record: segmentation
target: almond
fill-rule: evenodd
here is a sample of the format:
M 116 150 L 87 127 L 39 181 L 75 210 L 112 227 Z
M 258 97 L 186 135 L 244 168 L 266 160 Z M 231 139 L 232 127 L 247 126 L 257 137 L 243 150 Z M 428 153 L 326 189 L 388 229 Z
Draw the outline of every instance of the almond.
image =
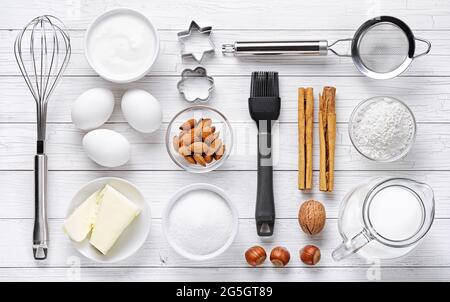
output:
M 210 135 L 204 139 L 204 143 L 208 144 L 206 145 L 211 145 L 211 143 L 219 137 L 220 132 L 215 132 L 217 133 L 214 133 Z
M 200 165 L 205 167 L 206 166 L 206 162 L 202 155 L 200 154 L 194 154 L 193 157 L 198 164 L 200 164 Z
M 212 162 L 213 158 L 213 156 L 204 154 L 203 157 L 206 163 L 208 163 L 208 164 Z
M 212 124 L 212 120 L 209 118 L 205 118 L 207 119 L 202 119 L 202 127 L 210 127 Z
M 181 130 L 188 130 L 194 128 L 196 124 L 196 120 L 193 118 L 191 119 L 190 119 L 183 123 L 179 128 Z
M 197 137 L 202 137 L 202 133 L 203 129 L 201 125 L 201 123 L 200 123 L 195 127 L 194 131 L 194 135 Z
M 178 136 L 174 136 L 173 141 L 173 147 L 176 152 L 178 152 L 178 150 L 180 146 L 180 140 Z
M 191 152 L 189 147 L 184 145 L 182 146 L 178 149 L 179 154 L 183 156 L 187 156 L 191 155 L 192 152 Z
M 197 123 L 196 126 L 197 127 L 201 129 L 202 127 L 203 129 L 203 120 L 205 119 L 201 118 L 200 118 Z
M 218 138 L 214 140 L 209 147 L 206 153 L 208 155 L 212 155 L 218 151 L 222 144 L 222 143 L 221 139 Z
M 222 156 L 225 152 L 225 146 L 223 143 L 217 150 L 214 154 L 219 156 L 222 157 Z
M 194 129 L 191 129 L 181 137 L 182 144 L 188 146 L 195 142 L 199 141 L 202 139 L 199 137 L 195 136 Z
M 203 141 L 214 132 L 212 131 L 211 127 L 207 126 L 208 127 L 204 127 L 201 134 L 202 138 Z
M 189 149 L 191 153 L 200 154 L 204 153 L 207 149 L 208 151 L 208 146 L 202 142 L 193 142 L 189 147 Z
M 196 163 L 195 159 L 191 156 L 184 156 L 185 160 L 189 162 L 190 163 L 195 165 Z

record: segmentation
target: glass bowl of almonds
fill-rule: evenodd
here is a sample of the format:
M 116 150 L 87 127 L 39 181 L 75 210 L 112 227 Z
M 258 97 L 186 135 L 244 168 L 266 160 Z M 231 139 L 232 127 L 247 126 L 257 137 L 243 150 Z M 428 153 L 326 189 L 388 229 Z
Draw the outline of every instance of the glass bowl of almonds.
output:
M 233 135 L 231 125 L 225 116 L 217 110 L 208 106 L 201 105 L 197 105 L 185 109 L 176 114 L 170 122 L 167 129 L 165 141 L 168 153 L 172 160 L 180 167 L 189 172 L 196 173 L 202 173 L 211 171 L 217 169 L 229 157 L 233 143 Z

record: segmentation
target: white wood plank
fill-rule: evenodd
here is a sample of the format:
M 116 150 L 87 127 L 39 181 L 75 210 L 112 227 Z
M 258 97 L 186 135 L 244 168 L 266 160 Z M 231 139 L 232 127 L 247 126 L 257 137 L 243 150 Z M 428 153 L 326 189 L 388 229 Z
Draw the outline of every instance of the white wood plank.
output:
M 437 281 L 441 282 L 450 280 L 450 270 L 446 268 L 382 268 L 379 275 L 374 269 L 360 268 L 286 268 L 279 269 L 267 268 L 250 269 L 246 268 L 130 268 L 112 268 L 103 267 L 99 268 L 81 268 L 81 270 L 62 268 L 24 268 L 0 269 L 0 281 L 30 281 L 34 282 L 57 281 L 87 281 L 91 282 L 102 281 L 111 281 L 132 282 L 136 281 L 173 282 L 184 282 L 188 281 L 197 282 L 237 282 L 241 281 L 254 282 L 270 281 L 275 282 L 356 282 L 379 281 L 391 282 L 408 281 L 425 282 Z
M 209 174 L 206 179 L 204 175 L 188 174 L 182 171 L 51 171 L 49 174 L 48 201 L 49 218 L 64 218 L 70 202 L 74 194 L 89 181 L 99 177 L 112 176 L 125 178 L 135 184 L 142 192 L 147 201 L 151 204 L 153 218 L 161 218 L 162 211 L 166 203 L 176 190 L 192 183 L 207 182 L 225 189 L 236 206 L 241 218 L 253 219 L 256 196 L 256 171 L 224 171 Z M 274 184 L 277 218 L 296 218 L 300 204 L 305 200 L 310 199 L 320 200 L 325 204 L 328 218 L 337 218 L 340 204 L 346 194 L 356 185 L 364 182 L 372 177 L 391 175 L 411 178 L 428 183 L 434 188 L 437 218 L 450 218 L 450 190 L 448 184 L 450 172 L 428 172 L 424 173 L 410 172 L 360 171 L 337 171 L 335 181 L 335 191 L 331 193 L 319 192 L 318 187 L 318 173 L 314 172 L 314 190 L 310 193 L 302 192 L 297 189 L 297 171 L 275 171 L 274 176 Z M 2 197 L 0 201 L 0 218 L 34 218 L 33 187 L 33 173 L 29 171 L 0 171 L 0 182 L 2 186 Z
M 419 124 L 417 138 L 411 151 L 404 159 L 391 163 L 383 163 L 373 162 L 362 157 L 352 146 L 348 136 L 346 124 L 338 124 L 337 128 L 336 151 L 336 170 L 450 170 L 450 158 L 448 157 L 450 132 L 450 124 Z M 104 127 L 113 129 L 124 135 L 132 145 L 132 157 L 129 163 L 115 169 L 122 170 L 180 170 L 168 156 L 164 142 L 164 134 L 167 123 L 158 131 L 150 135 L 139 134 L 126 124 L 109 124 Z M 81 142 L 84 133 L 76 129 L 70 124 L 50 124 L 48 128 L 48 142 L 49 170 L 106 170 L 88 159 L 82 149 Z M 0 124 L 0 144 L 4 146 L 0 151 L 0 166 L 3 170 L 32 169 L 32 162 L 35 149 L 35 126 L 31 124 Z M 226 170 L 256 170 L 256 128 L 253 122 L 247 123 L 232 123 L 235 137 L 235 146 L 230 157 L 219 169 Z M 280 124 L 273 129 L 274 166 L 276 170 L 297 170 L 297 124 Z M 319 153 L 317 139 L 318 135 L 315 135 L 316 142 L 314 146 L 314 168 L 318 168 Z
M 297 87 L 302 86 L 310 86 L 315 88 L 316 109 L 318 105 L 318 96 L 324 85 L 334 85 L 337 89 L 337 116 L 338 122 L 347 122 L 354 107 L 363 100 L 378 95 L 387 95 L 398 98 L 406 102 L 413 111 L 418 122 L 450 123 L 450 78 L 428 77 L 422 78 L 398 78 L 388 81 L 372 81 L 359 77 L 339 77 L 331 79 L 326 77 L 282 77 L 280 81 L 280 88 L 282 103 L 282 108 L 280 118 L 280 122 L 297 122 Z M 116 98 L 115 110 L 110 119 L 111 122 L 124 122 L 120 107 L 121 97 L 126 90 L 132 88 L 146 89 L 150 92 L 160 101 L 163 108 L 163 121 L 168 122 L 178 112 L 189 105 L 178 92 L 176 88 L 179 77 L 148 77 L 135 83 L 123 85 L 116 85 L 97 77 L 79 77 L 75 78 L 64 78 L 59 84 L 49 104 L 48 121 L 53 123 L 60 122 L 66 123 L 71 122 L 70 112 L 72 104 L 77 97 L 86 90 L 95 87 L 102 87 L 112 89 Z M 216 77 L 214 94 L 209 104 L 222 112 L 232 121 L 250 121 L 247 99 L 249 95 L 250 77 Z M 17 77 L 0 77 L 0 108 L 0 123 L 36 122 L 34 101 L 23 80 Z
M 272 1 L 241 0 L 155 1 L 127 0 L 103 1 L 3 0 L 0 11 L 0 177 L 2 184 L 0 222 L 0 249 L 4 252 L 0 258 L 0 281 L 73 281 L 72 255 L 78 256 L 61 229 L 62 218 L 72 195 L 85 182 L 100 176 L 120 176 L 135 182 L 151 202 L 154 219 L 151 235 L 142 249 L 130 259 L 109 267 L 81 258 L 81 281 L 368 281 L 372 266 L 355 257 L 339 264 L 331 260 L 330 253 L 339 242 L 336 221 L 339 202 L 351 187 L 368 177 L 389 174 L 411 177 L 430 183 L 435 189 L 437 219 L 427 239 L 415 252 L 403 259 L 382 263 L 381 281 L 450 281 L 449 233 L 450 209 L 448 182 L 450 170 L 448 155 L 450 136 L 449 112 L 450 86 L 450 4 L 448 0 L 353 0 L 338 2 L 329 0 L 307 3 L 286 0 Z M 203 175 L 191 175 L 178 169 L 167 156 L 163 140 L 165 127 L 172 116 L 187 105 L 181 98 L 175 88 L 181 69 L 195 65 L 191 60 L 181 62 L 176 32 L 186 28 L 191 19 L 214 27 L 214 38 L 218 52 L 203 63 L 216 80 L 216 90 L 211 103 L 233 121 L 237 134 L 237 149 L 221 170 Z M 50 179 L 49 204 L 51 244 L 50 256 L 47 262 L 34 262 L 30 249 L 33 211 L 32 160 L 35 147 L 34 107 L 28 91 L 19 75 L 12 51 L 13 41 L 20 28 L 33 17 L 44 13 L 53 13 L 66 21 L 72 37 L 73 55 L 67 74 L 54 95 L 49 110 L 49 130 Z M 337 39 L 352 36 L 356 28 L 368 18 L 383 14 L 395 15 L 408 23 L 416 35 L 431 40 L 433 46 L 430 54 L 414 62 L 404 76 L 390 81 L 374 81 L 361 76 L 355 69 L 350 59 L 332 57 L 241 59 L 221 56 L 219 49 L 221 43 L 252 39 Z M 240 212 L 241 232 L 230 250 L 221 257 L 205 263 L 193 263 L 178 256 L 170 249 L 161 234 L 161 209 L 175 188 L 204 180 L 228 189 Z M 70 107 L 73 100 L 85 89 L 98 86 L 113 88 L 118 103 L 123 90 L 132 87 L 148 89 L 163 103 L 165 125 L 154 135 L 140 135 L 124 123 L 118 105 L 107 127 L 126 135 L 133 145 L 133 157 L 131 162 L 115 171 L 108 171 L 90 162 L 82 152 L 80 142 L 83 134 L 70 124 Z M 162 44 L 161 55 L 147 78 L 129 85 L 113 85 L 99 78 L 88 65 L 84 57 L 82 41 L 85 29 L 95 16 L 113 6 L 125 6 L 137 9 L 148 15 L 160 30 Z M 323 85 L 336 85 L 339 93 L 336 189 L 331 195 L 317 192 L 307 194 L 297 191 L 296 108 L 296 87 L 313 86 L 317 94 Z M 248 117 L 249 72 L 264 69 L 280 71 L 283 103 L 276 153 L 280 159 L 276 165 L 275 184 L 278 218 L 275 238 L 260 242 L 254 229 L 253 215 L 256 181 L 255 127 Z M 358 102 L 368 97 L 382 94 L 391 95 L 406 101 L 414 111 L 419 122 L 419 132 L 414 149 L 404 160 L 391 164 L 374 164 L 364 159 L 352 148 L 347 135 L 347 122 L 350 112 Z M 267 262 L 264 268 L 252 269 L 247 267 L 243 258 L 244 250 L 254 243 L 261 243 L 269 249 L 278 244 L 286 245 L 292 252 L 292 261 L 288 269 L 274 269 Z M 295 218 L 300 202 L 310 197 L 324 201 L 329 219 L 324 232 L 313 239 L 301 233 Z M 318 267 L 305 267 L 298 259 L 298 249 L 309 242 L 321 246 L 324 257 Z M 316 143 L 315 160 L 319 156 Z
M 354 66 L 351 58 L 340 58 L 331 53 L 327 56 L 291 56 L 243 57 L 223 56 L 220 49 L 222 43 L 232 43 L 237 40 L 298 40 L 327 39 L 331 42 L 342 38 L 348 38 L 353 35 L 353 31 L 218 31 L 213 34 L 216 47 L 216 55 L 204 59 L 202 63 L 211 75 L 249 75 L 252 71 L 265 69 L 278 71 L 281 75 L 322 76 L 334 77 L 339 76 L 356 76 L 363 77 Z M 433 45 L 431 52 L 427 56 L 415 60 L 404 75 L 415 76 L 450 76 L 449 31 L 438 32 L 430 31 L 417 31 L 416 35 L 430 40 Z M 179 42 L 175 31 L 161 31 L 161 49 L 158 59 L 149 74 L 152 76 L 161 75 L 179 76 L 183 68 L 194 67 L 198 64 L 192 59 L 181 60 Z M 65 75 L 79 76 L 88 75 L 96 75 L 95 71 L 91 69 L 84 55 L 84 31 L 71 31 L 72 56 Z M 14 39 L 19 31 L 0 31 L 0 61 L 2 65 L 0 75 L 20 75 L 13 52 Z M 343 43 L 337 49 L 344 53 L 348 51 L 350 45 Z M 417 43 L 417 53 L 423 52 L 425 43 Z M 366 79 L 363 82 L 377 81 Z
M 51 219 L 49 223 L 50 233 L 49 253 L 46 261 L 36 262 L 33 258 L 31 248 L 32 220 L 27 220 L 0 220 L 0 226 L 4 229 L 9 231 L 0 233 L 0 246 L 4 252 L 0 260 L 0 267 L 64 267 L 69 266 L 70 257 L 77 257 L 82 266 L 169 267 L 248 267 L 244 257 L 245 250 L 256 244 L 264 246 L 269 253 L 274 246 L 281 245 L 287 247 L 291 253 L 291 259 L 289 267 L 302 267 L 306 266 L 299 260 L 299 249 L 308 244 L 317 245 L 321 250 L 322 257 L 317 267 L 371 266 L 367 261 L 354 255 L 340 262 L 335 262 L 331 257 L 331 251 L 341 243 L 337 228 L 337 219 L 328 219 L 324 230 L 319 234 L 312 237 L 304 234 L 301 230 L 296 219 L 277 220 L 274 236 L 270 238 L 261 238 L 257 236 L 254 221 L 250 219 L 241 219 L 237 239 L 223 255 L 211 260 L 198 262 L 187 260 L 176 254 L 168 244 L 162 234 L 161 219 L 153 219 L 149 237 L 142 247 L 136 254 L 125 260 L 114 264 L 99 264 L 80 255 L 72 246 L 67 236 L 63 232 L 62 227 L 63 219 Z M 437 219 L 423 242 L 411 254 L 399 259 L 379 262 L 380 266 L 389 266 L 450 267 L 450 256 L 447 249 L 450 244 L 450 235 L 448 231 L 450 220 L 446 219 Z M 266 261 L 263 267 L 272 267 L 271 261 Z
M 158 28 L 171 29 L 185 29 L 192 18 L 206 25 L 212 25 L 216 28 L 239 29 L 355 29 L 366 19 L 381 15 L 393 15 L 403 19 L 413 28 L 424 29 L 450 29 L 450 21 L 446 19 L 449 9 L 448 1 L 436 0 L 393 1 L 387 0 L 370 0 L 362 1 L 358 0 L 340 1 L 325 0 L 318 2 L 300 2 L 287 0 L 271 1 L 237 0 L 228 1 L 210 0 L 199 0 L 192 2 L 182 0 L 162 1 L 121 0 L 109 1 L 95 1 L 73 0 L 68 4 L 47 0 L 36 2 L 32 0 L 4 0 L 0 28 L 20 28 L 29 20 L 39 14 L 54 14 L 63 19 L 69 28 L 86 28 L 95 16 L 110 8 L 121 6 L 137 9 L 150 17 Z

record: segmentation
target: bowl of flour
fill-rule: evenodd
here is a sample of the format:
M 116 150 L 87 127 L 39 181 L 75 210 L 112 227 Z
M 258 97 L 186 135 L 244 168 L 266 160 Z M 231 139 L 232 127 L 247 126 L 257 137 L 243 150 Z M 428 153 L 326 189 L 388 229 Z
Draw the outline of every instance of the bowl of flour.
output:
M 199 183 L 186 186 L 174 194 L 165 207 L 162 218 L 163 232 L 170 246 L 180 255 L 188 259 L 199 261 L 208 260 L 217 257 L 226 251 L 233 242 L 237 234 L 238 228 L 238 212 L 225 191 L 216 186 L 204 183 Z
M 368 99 L 360 103 L 354 110 L 351 115 L 349 123 L 349 134 L 351 142 L 357 151 L 365 157 L 372 160 L 380 162 L 391 162 L 403 158 L 410 150 L 415 140 L 416 132 L 416 122 L 413 113 L 406 104 L 399 100 L 391 97 L 381 96 Z

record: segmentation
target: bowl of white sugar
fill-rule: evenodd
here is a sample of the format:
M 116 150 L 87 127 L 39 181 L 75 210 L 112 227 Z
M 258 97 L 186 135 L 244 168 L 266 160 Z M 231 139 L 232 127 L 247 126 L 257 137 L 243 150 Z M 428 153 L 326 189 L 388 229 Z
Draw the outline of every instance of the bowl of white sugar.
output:
M 379 162 L 391 162 L 403 158 L 410 150 L 415 140 L 416 134 L 416 122 L 413 114 L 409 107 L 401 101 L 391 97 L 381 96 L 368 99 L 360 103 L 354 110 L 351 115 L 349 123 L 349 134 L 351 142 L 357 151 L 366 158 Z
M 200 183 L 186 186 L 174 194 L 167 204 L 163 213 L 162 221 L 163 227 L 163 232 L 170 246 L 180 255 L 188 259 L 199 261 L 208 260 L 216 257 L 224 253 L 230 246 L 233 242 L 238 232 L 238 212 L 226 193 L 218 187 L 210 184 Z

